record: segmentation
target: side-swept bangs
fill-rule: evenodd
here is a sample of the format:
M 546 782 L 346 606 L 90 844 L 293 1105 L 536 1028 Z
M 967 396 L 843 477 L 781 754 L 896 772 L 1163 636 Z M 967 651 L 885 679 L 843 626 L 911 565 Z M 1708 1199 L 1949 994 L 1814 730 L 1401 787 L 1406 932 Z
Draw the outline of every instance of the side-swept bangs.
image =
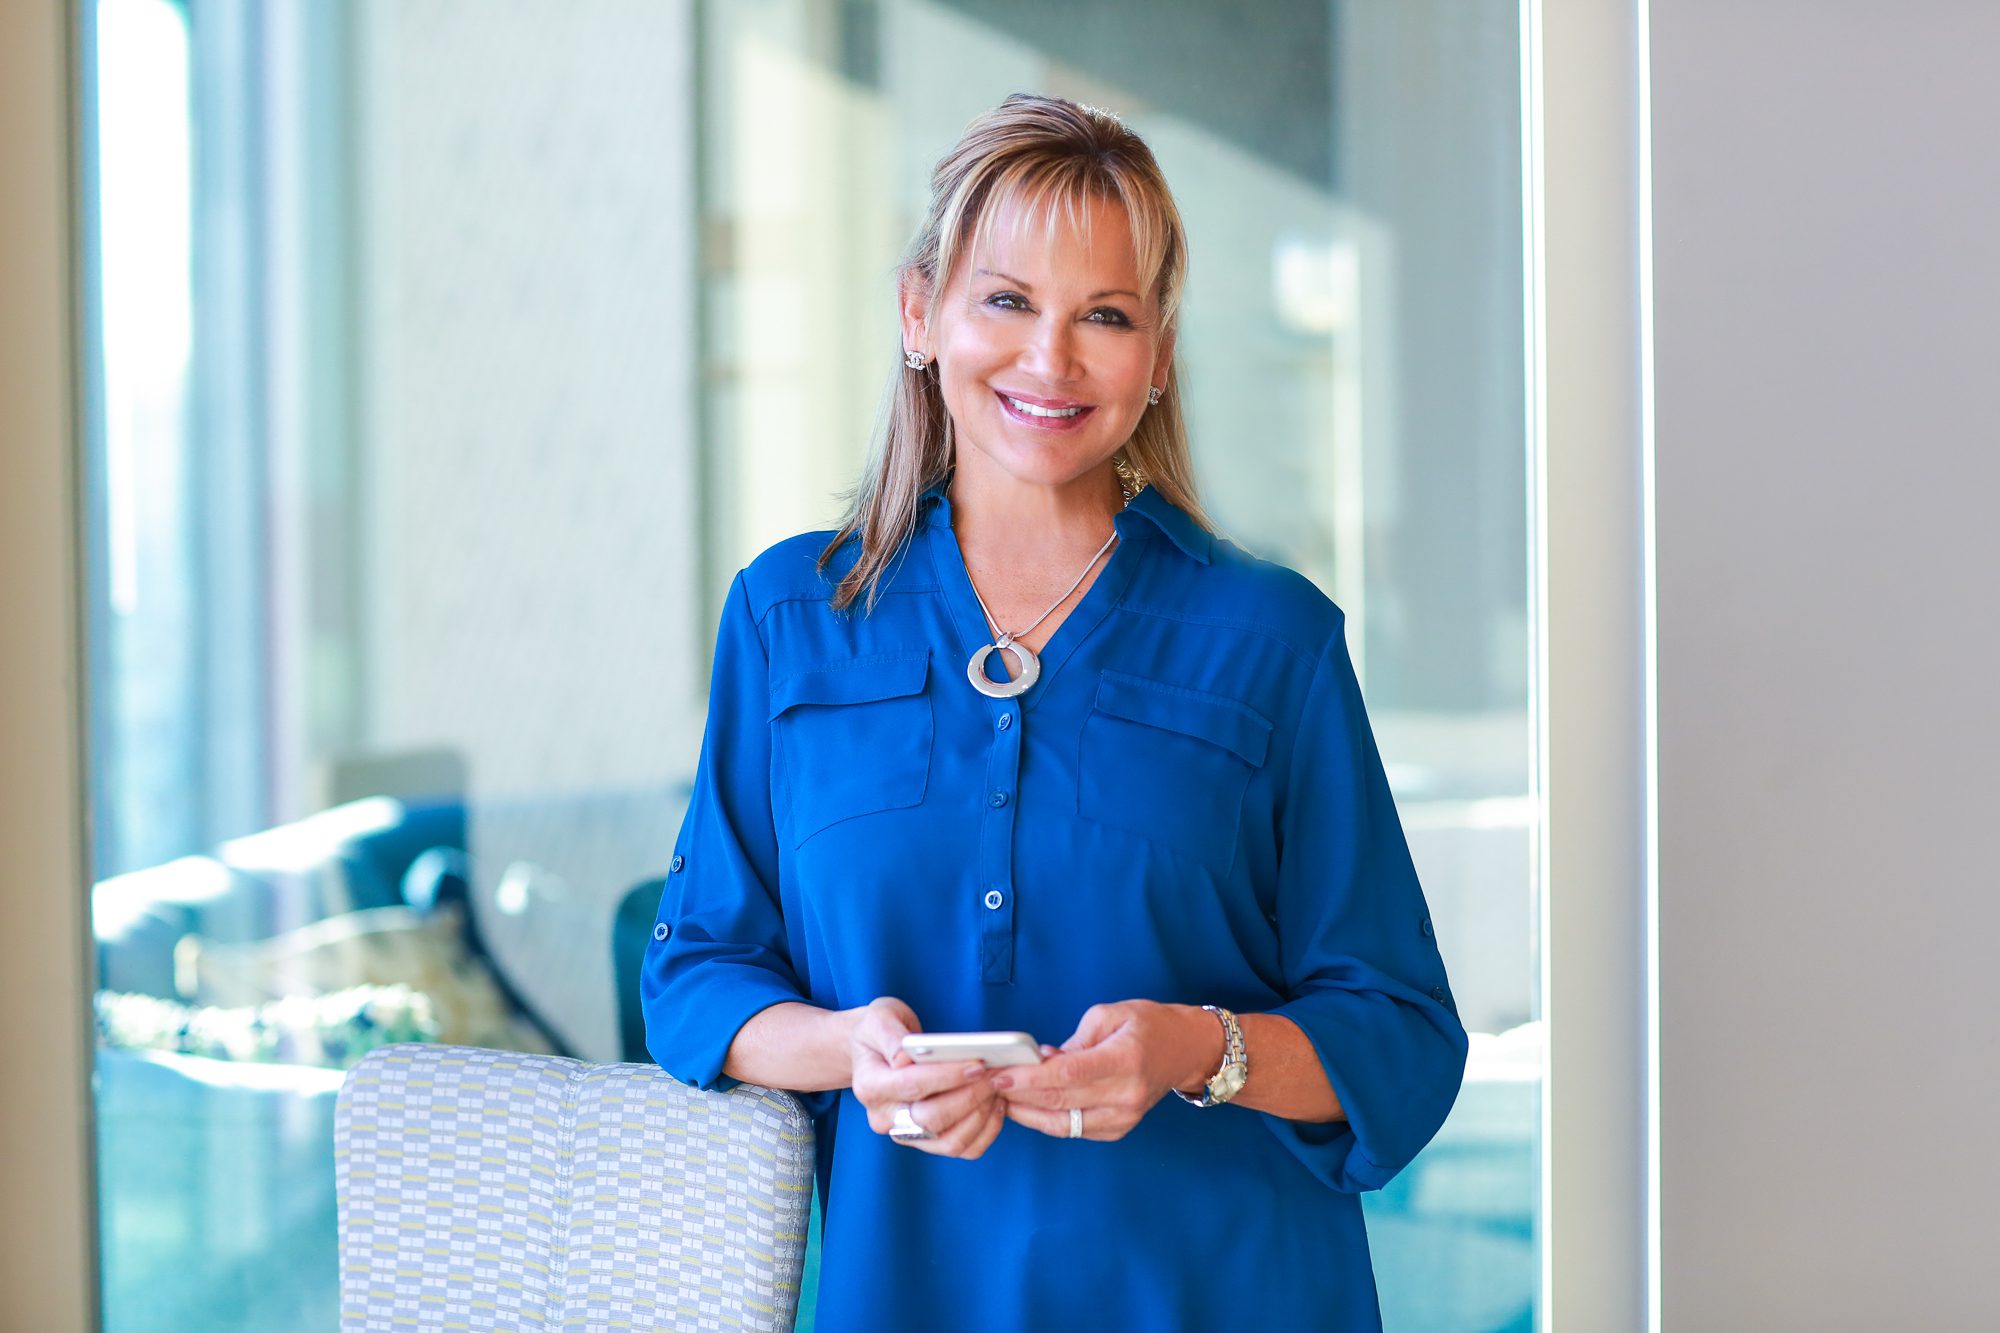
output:
M 1180 221 L 1162 205 L 1162 190 L 1144 188 L 1136 178 L 1146 170 L 1140 164 L 1073 155 L 1051 157 L 1027 154 L 991 160 L 988 169 L 969 171 L 943 213 L 938 239 L 937 280 L 929 297 L 933 313 L 942 288 L 956 281 L 961 265 L 987 252 L 1002 218 L 1010 219 L 1008 239 L 1015 244 L 1038 231 L 1043 244 L 1052 244 L 1060 226 L 1076 232 L 1088 247 L 1092 236 L 1092 202 L 1117 204 L 1125 211 L 1142 290 L 1157 302 L 1160 328 L 1170 331 L 1177 317 L 1184 266 Z

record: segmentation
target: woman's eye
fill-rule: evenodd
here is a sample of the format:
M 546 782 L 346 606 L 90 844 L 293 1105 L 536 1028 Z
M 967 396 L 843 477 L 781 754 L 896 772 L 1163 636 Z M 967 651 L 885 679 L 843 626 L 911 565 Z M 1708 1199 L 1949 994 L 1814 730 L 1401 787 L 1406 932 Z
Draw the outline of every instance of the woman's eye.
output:
M 1091 313 L 1092 319 L 1102 315 L 1105 319 L 1099 322 L 1107 322 L 1120 325 L 1130 324 L 1128 317 L 1121 311 L 1115 308 L 1105 307 L 1096 310 Z
M 1000 306 L 1007 309 L 1024 308 L 1026 303 L 1021 297 L 1014 293 L 1008 292 L 1002 292 L 987 298 L 987 304 Z

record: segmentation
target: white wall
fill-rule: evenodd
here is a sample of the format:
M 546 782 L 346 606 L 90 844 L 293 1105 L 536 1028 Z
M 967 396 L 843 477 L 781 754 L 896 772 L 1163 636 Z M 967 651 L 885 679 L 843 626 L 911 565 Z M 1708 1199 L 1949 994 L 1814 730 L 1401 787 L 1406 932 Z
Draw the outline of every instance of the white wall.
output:
M 693 411 L 694 267 L 692 20 L 686 4 L 625 0 L 580 8 L 451 0 L 416 5 L 378 1 L 355 10 L 360 414 L 368 741 L 384 750 L 446 743 L 466 754 L 476 794 L 636 787 L 683 777 L 698 738 L 709 627 L 698 609 Z
M 1656 301 L 1664 1317 L 1669 1330 L 1990 1329 L 2000 1246 L 2000 966 L 2000 882 L 1993 831 L 2000 802 L 2000 523 L 2000 428 L 1996 428 L 2000 93 L 1991 76 L 2000 12 L 1989 0 L 1662 0 L 1652 6 Z
M 636 882 L 664 871 L 699 744 L 712 626 L 701 576 L 696 414 L 693 14 L 686 1 L 618 0 L 574 8 L 522 0 L 380 0 L 354 9 L 360 479 L 365 741 L 378 754 L 443 746 L 464 758 L 481 933 L 510 976 L 580 1054 L 610 1060 L 620 1053 L 606 947 L 619 897 Z M 488 910 L 503 881 L 528 889 L 520 913 Z

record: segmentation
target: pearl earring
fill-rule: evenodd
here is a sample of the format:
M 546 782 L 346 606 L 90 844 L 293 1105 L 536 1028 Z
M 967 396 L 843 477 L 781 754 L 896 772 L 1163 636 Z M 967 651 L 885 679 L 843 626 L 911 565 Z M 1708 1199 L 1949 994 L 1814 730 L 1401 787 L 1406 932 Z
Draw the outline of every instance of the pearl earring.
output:
M 907 368 L 914 370 L 921 370 L 926 367 L 927 361 L 922 352 L 912 349 L 907 352 L 904 361 Z

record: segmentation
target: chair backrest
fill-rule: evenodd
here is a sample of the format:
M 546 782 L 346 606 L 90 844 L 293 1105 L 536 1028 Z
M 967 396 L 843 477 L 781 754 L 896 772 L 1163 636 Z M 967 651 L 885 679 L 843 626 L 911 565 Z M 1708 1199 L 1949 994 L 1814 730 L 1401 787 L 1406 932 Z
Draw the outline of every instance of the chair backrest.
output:
M 445 1046 L 395 1045 L 375 1050 L 349 1073 L 339 1095 L 335 1123 L 343 1330 L 410 1327 L 532 1330 L 589 1328 L 789 1329 L 796 1309 L 812 1188 L 813 1139 L 810 1119 L 790 1095 L 745 1085 L 723 1094 L 692 1090 L 653 1066 L 591 1064 L 564 1058 Z

